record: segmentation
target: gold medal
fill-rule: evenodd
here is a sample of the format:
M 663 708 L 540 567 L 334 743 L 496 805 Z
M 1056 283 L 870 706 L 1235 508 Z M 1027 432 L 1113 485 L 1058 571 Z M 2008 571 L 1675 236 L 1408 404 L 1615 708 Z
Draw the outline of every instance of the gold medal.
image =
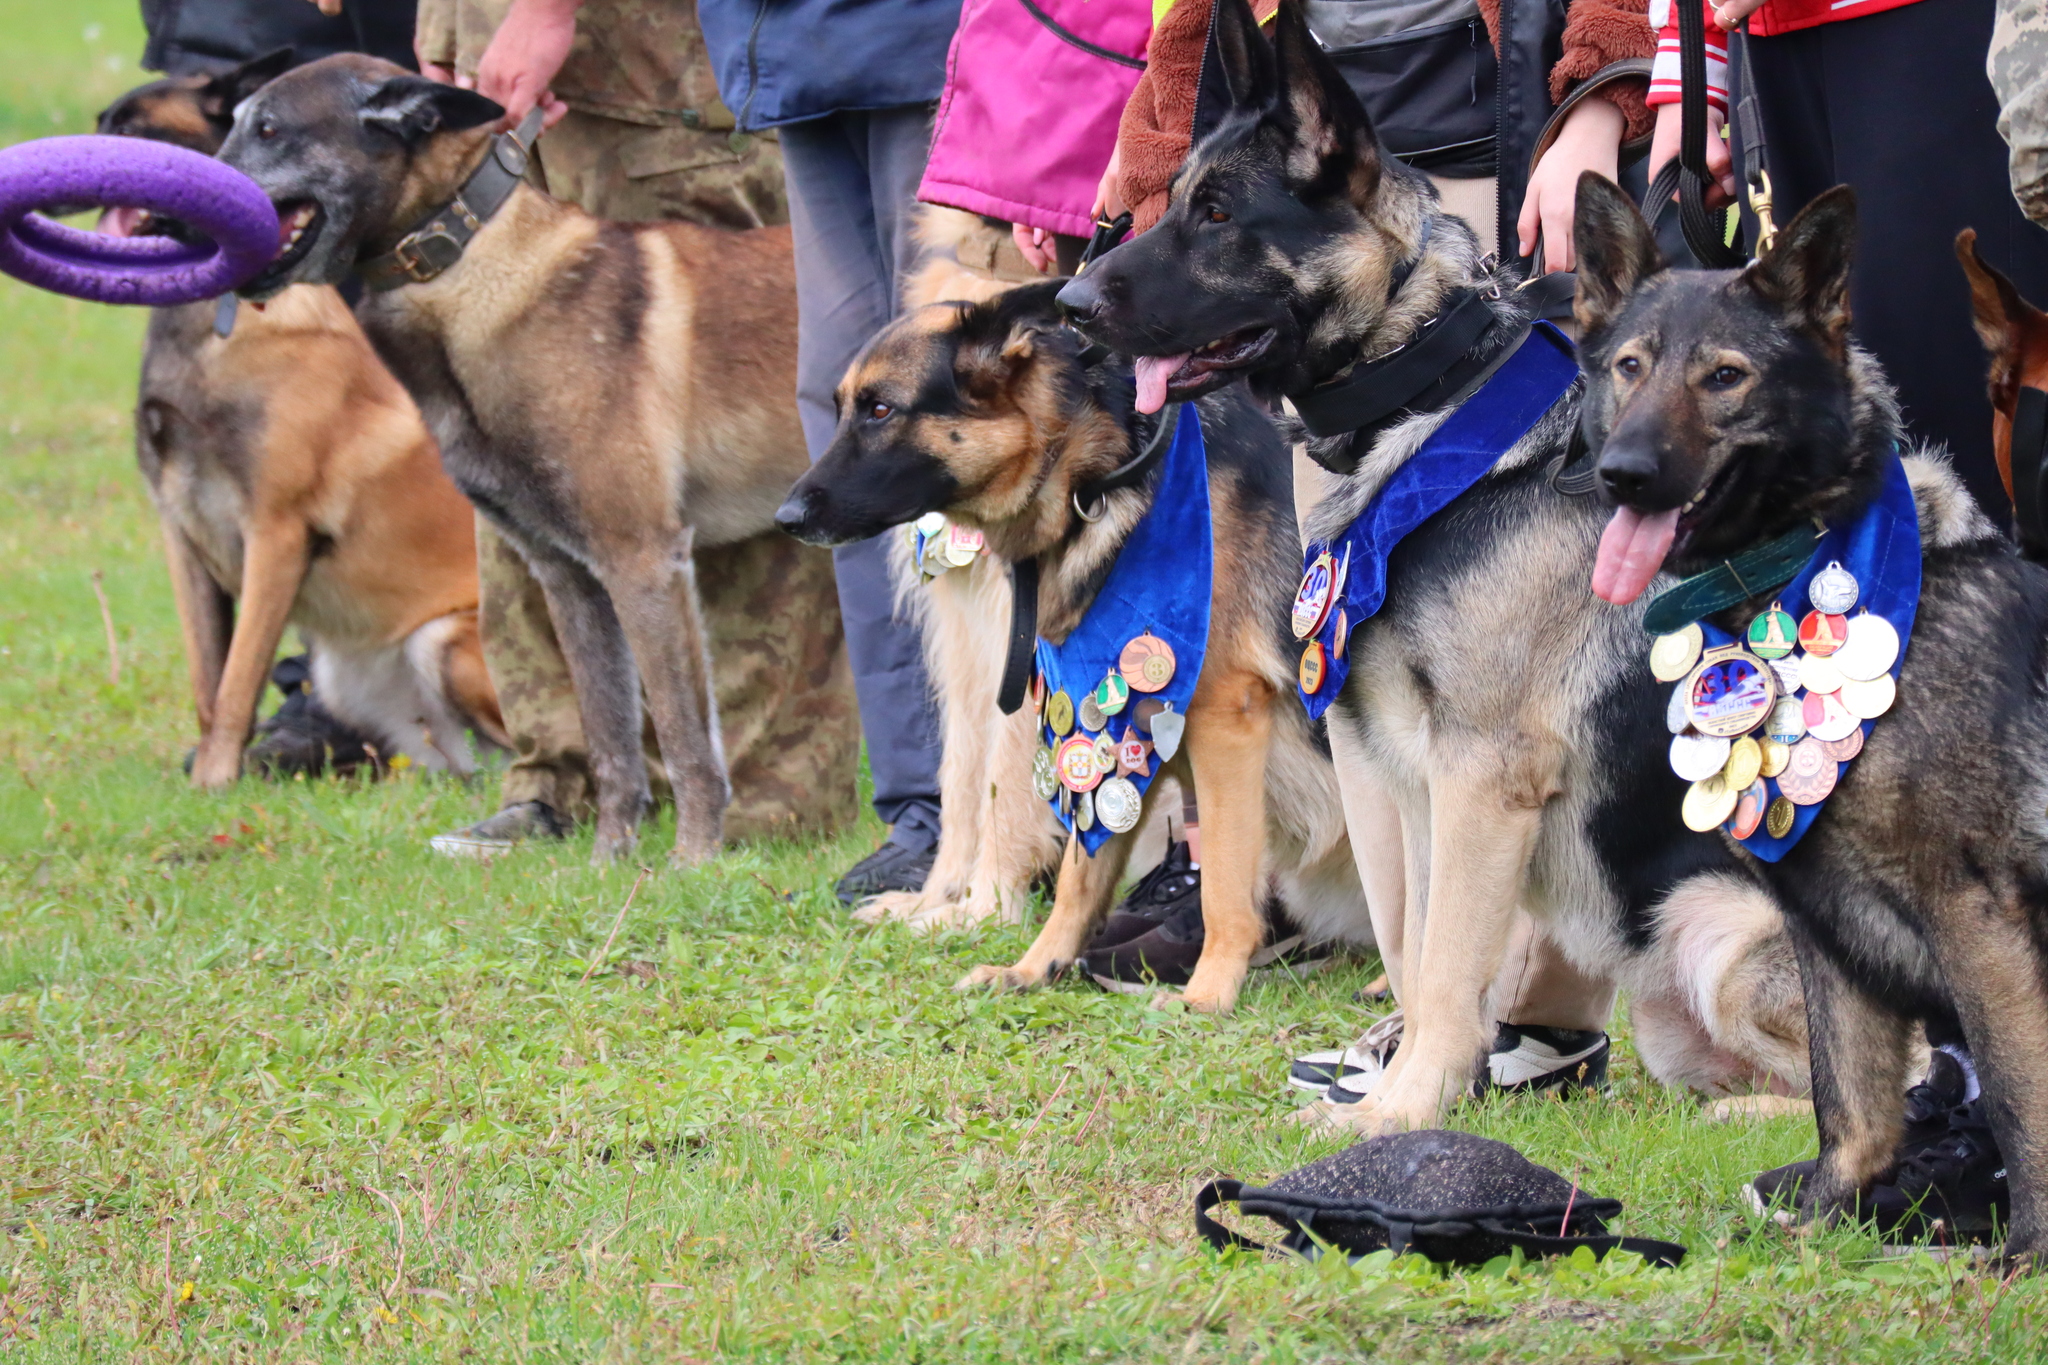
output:
M 1657 637 L 1650 650 L 1650 665 L 1654 678 L 1664 682 L 1675 681 L 1689 673 L 1700 656 L 1704 638 L 1702 628 L 1695 622 L 1676 632 Z
M 1774 602 L 1770 608 L 1753 619 L 1747 631 L 1749 649 L 1759 657 L 1769 661 L 1787 656 L 1795 646 L 1797 623 L 1780 603 Z
M 1726 767 L 1732 743 L 1728 738 L 1687 733 L 1674 736 L 1668 750 L 1669 763 L 1674 773 L 1686 782 L 1697 782 L 1722 771 Z
M 1102 774 L 1097 766 L 1094 742 L 1085 736 L 1075 735 L 1064 741 L 1057 750 L 1057 767 L 1059 779 L 1068 791 L 1078 793 L 1092 789 L 1100 780 Z
M 1845 678 L 1852 681 L 1871 681 L 1888 672 L 1897 661 L 1901 646 L 1897 631 L 1887 620 L 1866 611 L 1851 619 L 1848 624 L 1846 641 L 1834 659 Z
M 1748 839 L 1762 823 L 1769 800 L 1767 790 L 1761 781 L 1756 781 L 1742 791 L 1733 814 L 1724 827 L 1727 833 L 1738 839 Z
M 1316 556 L 1305 573 L 1292 606 L 1291 625 L 1295 639 L 1306 639 L 1318 631 L 1327 617 L 1334 594 L 1337 569 L 1334 556 L 1327 550 Z
M 1809 656 L 1802 659 L 1800 665 L 1802 686 L 1809 695 L 1838 692 L 1846 679 L 1833 656 Z
M 1873 720 L 1885 714 L 1894 704 L 1896 697 L 1896 682 L 1890 673 L 1880 673 L 1876 678 L 1866 681 L 1846 681 L 1838 694 L 1845 711 L 1861 720 Z
M 1829 756 L 1822 741 L 1810 736 L 1793 747 L 1787 768 L 1777 779 L 1781 794 L 1796 805 L 1815 805 L 1826 799 L 1836 785 L 1838 770 L 1836 760 Z
M 1310 640 L 1302 653 L 1298 669 L 1298 679 L 1301 690 L 1309 696 L 1319 691 L 1325 677 L 1325 663 L 1324 650 L 1320 641 Z
M 1781 795 L 1770 803 L 1766 813 L 1765 826 L 1768 833 L 1773 839 L 1781 839 L 1790 833 L 1796 818 L 1796 808 L 1792 802 Z
M 1054 751 L 1040 746 L 1033 755 L 1033 788 L 1040 800 L 1052 800 L 1058 793 L 1060 786 Z
M 1692 784 L 1685 795 L 1682 807 L 1682 818 L 1689 829 L 1703 833 L 1713 830 L 1725 823 L 1734 812 L 1740 794 L 1717 775 Z
M 1846 763 L 1856 758 L 1864 746 L 1865 736 L 1863 729 L 1859 726 L 1843 739 L 1826 743 L 1825 747 L 1830 757 L 1839 763 Z
M 1147 631 L 1126 644 L 1119 656 L 1118 671 L 1131 688 L 1139 692 L 1154 693 L 1161 691 L 1170 683 L 1175 673 L 1176 663 L 1173 650 L 1167 643 Z
M 1073 731 L 1075 719 L 1075 709 L 1071 699 L 1062 688 L 1053 693 L 1046 703 L 1045 722 L 1055 735 L 1064 737 Z
M 1757 782 L 1762 766 L 1762 751 L 1756 740 L 1747 735 L 1734 741 L 1725 767 L 1722 773 L 1724 780 L 1731 789 L 1744 792 Z M 1761 805 L 1757 816 L 1761 818 Z
M 1759 776 L 1765 778 L 1775 778 L 1782 772 L 1789 761 L 1790 744 L 1768 736 L 1760 744 L 1760 757 Z
M 1136 827 L 1142 812 L 1142 797 L 1134 784 L 1120 776 L 1106 779 L 1094 792 L 1094 814 L 1104 828 L 1115 834 L 1125 833 Z
M 1776 678 L 1766 663 L 1747 652 L 1741 645 L 1731 644 L 1707 650 L 1682 685 L 1687 697 L 1687 713 L 1693 727 L 1703 734 L 1730 737 L 1747 734 L 1768 719 L 1777 700 Z

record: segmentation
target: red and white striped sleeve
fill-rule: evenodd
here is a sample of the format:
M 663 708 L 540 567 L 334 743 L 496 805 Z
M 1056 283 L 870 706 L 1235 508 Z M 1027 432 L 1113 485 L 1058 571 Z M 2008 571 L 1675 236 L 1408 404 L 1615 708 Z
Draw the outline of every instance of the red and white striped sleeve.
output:
M 1658 45 L 1646 102 L 1652 106 L 1678 103 L 1680 99 L 1680 41 L 1676 16 L 1671 7 L 1690 0 L 1651 0 L 1650 21 L 1659 29 Z M 1705 33 L 1707 92 L 1710 104 L 1724 113 L 1728 110 L 1728 69 L 1727 36 L 1713 21 L 1712 3 L 1702 3 L 1705 14 Z

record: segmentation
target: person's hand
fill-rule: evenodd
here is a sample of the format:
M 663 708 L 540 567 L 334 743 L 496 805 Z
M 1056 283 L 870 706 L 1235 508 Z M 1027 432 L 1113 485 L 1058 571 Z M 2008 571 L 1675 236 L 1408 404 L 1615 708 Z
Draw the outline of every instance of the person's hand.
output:
M 1011 227 L 1014 244 L 1033 269 L 1042 274 L 1048 272 L 1056 262 L 1053 235 L 1039 228 L 1027 227 L 1020 223 L 1013 223 Z
M 583 0 L 516 0 L 480 59 L 474 81 L 459 76 L 456 83 L 473 89 L 506 107 L 508 127 L 516 126 L 537 104 L 545 110 L 543 127 L 553 126 L 567 111 L 567 106 L 555 97 L 549 86 L 569 54 L 575 35 L 575 16 Z
M 325 17 L 333 17 L 341 15 L 343 7 L 343 0 L 311 0 Z
M 1726 115 L 1710 103 L 1707 110 L 1706 162 L 1711 181 L 1707 187 L 1703 202 L 1710 211 L 1735 202 L 1737 187 L 1729 145 L 1723 136 Z M 1664 165 L 1679 154 L 1682 124 L 1681 105 L 1672 103 L 1658 106 L 1647 172 L 1652 182 Z
M 1746 18 L 1761 6 L 1766 0 L 1726 0 L 1714 8 L 1714 18 L 1717 26 L 1726 32 L 1734 32 Z M 1684 0 L 1674 0 L 1680 3 Z
M 452 84 L 456 82 L 455 73 L 451 67 L 434 62 L 418 55 L 416 50 L 416 56 L 421 74 L 441 83 Z
M 1107 167 L 1098 185 L 1098 191 L 1090 210 L 1091 217 L 1097 221 L 1112 220 L 1128 210 L 1128 205 L 1123 202 L 1119 187 L 1120 165 L 1120 144 L 1113 150 Z
M 1617 177 L 1620 145 L 1626 124 L 1622 112 L 1610 101 L 1596 96 L 1584 99 L 1568 115 L 1554 142 L 1545 152 L 1531 176 L 1517 223 L 1517 254 L 1525 257 L 1534 253 L 1540 233 L 1546 272 L 1574 269 L 1573 226 L 1577 187 L 1582 171 L 1594 170 L 1611 180 Z

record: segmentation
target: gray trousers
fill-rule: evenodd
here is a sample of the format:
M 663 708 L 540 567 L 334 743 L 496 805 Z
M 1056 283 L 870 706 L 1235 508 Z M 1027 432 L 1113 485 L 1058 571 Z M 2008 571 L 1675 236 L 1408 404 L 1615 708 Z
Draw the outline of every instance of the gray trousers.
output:
M 779 130 L 789 195 L 798 300 L 797 401 L 810 456 L 819 459 L 836 430 L 833 391 L 860 348 L 898 312 L 899 280 L 916 265 L 918 249 L 911 238 L 915 193 L 924 169 L 930 138 L 930 106 L 846 113 L 784 126 Z M 940 826 L 939 792 L 940 730 L 917 626 L 896 614 L 885 535 L 834 550 L 837 585 L 879 818 L 892 826 L 893 841 L 920 849 L 936 843 Z

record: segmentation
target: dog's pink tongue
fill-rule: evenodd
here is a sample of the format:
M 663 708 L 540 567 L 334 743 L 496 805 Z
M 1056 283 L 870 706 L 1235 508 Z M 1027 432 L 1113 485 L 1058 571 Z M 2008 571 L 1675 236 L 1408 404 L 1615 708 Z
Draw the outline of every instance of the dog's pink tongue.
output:
M 1149 414 L 1161 410 L 1165 404 L 1169 378 L 1188 360 L 1190 352 L 1175 355 L 1159 357 L 1137 357 L 1134 363 L 1137 392 L 1137 411 Z
M 1647 516 L 1628 507 L 1617 508 L 1600 541 L 1591 587 L 1596 595 L 1614 604 L 1627 604 L 1639 598 L 1660 570 L 1675 537 L 1679 508 Z
M 135 207 L 110 207 L 103 211 L 96 225 L 96 231 L 104 235 L 127 237 L 135 235 L 148 217 L 148 210 Z

